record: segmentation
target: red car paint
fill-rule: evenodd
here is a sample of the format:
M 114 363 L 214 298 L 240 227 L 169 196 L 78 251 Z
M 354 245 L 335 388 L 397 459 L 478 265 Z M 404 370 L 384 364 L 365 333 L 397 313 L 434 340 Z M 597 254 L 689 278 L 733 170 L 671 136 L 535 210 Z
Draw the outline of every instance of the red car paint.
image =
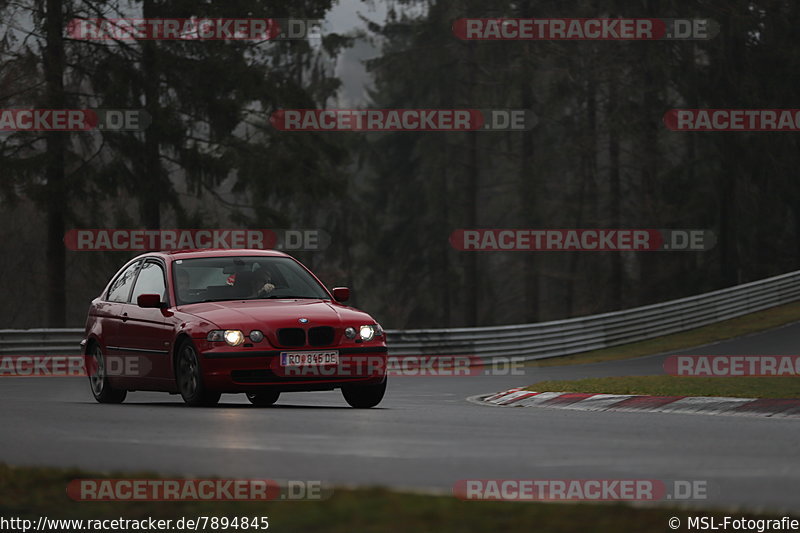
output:
M 265 390 L 283 391 L 330 390 L 349 384 L 377 384 L 385 381 L 386 337 L 373 317 L 364 312 L 336 301 L 316 276 L 298 261 L 281 252 L 269 250 L 241 250 L 201 250 L 147 253 L 127 262 L 117 273 L 90 306 L 82 345 L 87 355 L 98 345 L 104 355 L 135 359 L 141 372 L 108 376 L 108 381 L 115 389 L 140 391 L 144 390 L 177 393 L 176 370 L 176 348 L 188 338 L 197 351 L 203 382 L 208 390 L 225 393 L 237 393 Z M 269 258 L 282 257 L 295 262 L 317 282 L 326 297 L 315 299 L 245 299 L 199 303 L 180 304 L 173 274 L 176 263 L 192 259 L 226 257 Z M 370 360 L 372 364 L 364 366 L 369 371 L 362 374 L 286 376 L 279 363 L 280 352 L 324 350 L 338 350 L 341 358 Z M 133 264 L 139 263 L 134 275 L 138 277 L 144 263 L 155 263 L 163 269 L 167 300 L 159 308 L 144 308 L 131 301 L 136 281 L 134 281 L 127 302 L 109 301 L 109 290 L 115 280 Z M 282 346 L 276 333 L 282 328 L 300 328 L 306 330 L 327 325 L 335 330 L 333 342 L 322 346 Z M 242 330 L 246 335 L 254 329 L 263 332 L 264 338 L 259 342 L 246 341 L 243 345 L 231 346 L 223 342 L 211 342 L 206 339 L 211 330 Z M 344 330 L 349 327 L 358 328 L 362 325 L 375 325 L 381 333 L 369 341 L 345 337 Z M 373 364 L 376 360 L 384 361 L 382 366 Z

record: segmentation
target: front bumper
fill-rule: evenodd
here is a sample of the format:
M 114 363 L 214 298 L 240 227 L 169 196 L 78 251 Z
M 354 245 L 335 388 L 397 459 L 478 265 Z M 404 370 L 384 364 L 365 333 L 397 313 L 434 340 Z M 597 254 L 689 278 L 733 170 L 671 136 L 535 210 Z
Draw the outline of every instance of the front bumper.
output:
M 329 347 L 323 348 L 252 350 L 247 351 L 209 350 L 200 352 L 205 386 L 212 390 L 231 393 L 254 391 L 268 389 L 280 391 L 296 391 L 329 390 L 349 384 L 378 384 L 386 379 L 387 346 L 376 345 L 360 347 Z M 339 354 L 339 365 L 329 365 L 294 367 L 281 367 L 280 362 L 280 352 L 325 351 L 336 350 Z

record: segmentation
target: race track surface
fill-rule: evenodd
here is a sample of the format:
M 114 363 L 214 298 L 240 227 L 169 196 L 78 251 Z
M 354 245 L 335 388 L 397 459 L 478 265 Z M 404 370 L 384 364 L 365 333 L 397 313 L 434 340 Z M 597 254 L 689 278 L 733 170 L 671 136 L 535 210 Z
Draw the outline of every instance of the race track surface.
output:
M 465 398 L 549 379 L 659 374 L 664 356 L 652 356 L 639 359 L 588 365 L 526 369 L 526 376 L 396 377 L 390 383 L 385 401 L 375 410 L 348 409 L 339 392 L 283 394 L 275 408 L 252 408 L 243 395 L 224 395 L 220 407 L 203 409 L 185 408 L 179 397 L 153 393 L 132 393 L 124 405 L 106 406 L 93 402 L 86 378 L 4 378 L 0 384 L 2 407 L 1 461 L 18 465 L 73 466 L 93 470 L 156 471 L 164 475 L 320 480 L 335 485 L 375 485 L 449 492 L 458 479 L 623 479 L 706 480 L 710 491 L 703 507 L 800 511 L 800 421 L 787 419 L 621 412 L 587 412 L 540 408 L 521 409 L 484 407 L 467 402 Z M 677 353 L 694 354 L 761 354 L 784 355 L 800 353 L 800 323 L 762 333 Z

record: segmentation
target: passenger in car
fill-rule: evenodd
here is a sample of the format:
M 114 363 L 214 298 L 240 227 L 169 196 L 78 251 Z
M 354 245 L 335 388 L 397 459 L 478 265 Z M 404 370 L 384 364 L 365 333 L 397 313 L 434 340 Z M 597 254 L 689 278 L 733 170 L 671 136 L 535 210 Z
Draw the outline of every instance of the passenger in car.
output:
M 180 301 L 185 303 L 191 301 L 190 292 L 189 294 L 190 286 L 190 277 L 188 273 L 184 270 L 176 270 L 176 288 L 177 296 Z

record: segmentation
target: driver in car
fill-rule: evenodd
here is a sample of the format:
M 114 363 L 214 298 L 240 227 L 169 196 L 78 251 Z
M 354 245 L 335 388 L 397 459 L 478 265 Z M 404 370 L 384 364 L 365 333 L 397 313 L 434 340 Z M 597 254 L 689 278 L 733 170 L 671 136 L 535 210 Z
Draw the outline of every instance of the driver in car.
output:
M 271 274 L 265 268 L 259 268 L 253 272 L 253 292 L 249 297 L 258 297 L 256 298 L 264 297 L 270 294 L 277 287 L 272 283 Z

